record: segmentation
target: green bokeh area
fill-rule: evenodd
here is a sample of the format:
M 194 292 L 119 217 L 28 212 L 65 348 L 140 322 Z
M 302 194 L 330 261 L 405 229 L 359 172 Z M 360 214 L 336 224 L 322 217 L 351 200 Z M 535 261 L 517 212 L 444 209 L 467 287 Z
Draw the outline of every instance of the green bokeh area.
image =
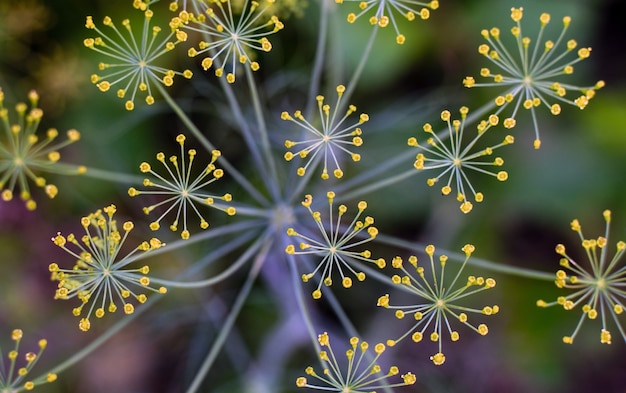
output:
M 383 173 L 388 177 L 408 172 L 405 180 L 345 201 L 351 211 L 363 199 L 380 232 L 457 253 L 466 242 L 476 245 L 475 256 L 495 263 L 553 274 L 560 266 L 555 244 L 565 244 L 571 257 L 584 262 L 586 257 L 570 221 L 579 218 L 586 238 L 604 235 L 603 210 L 610 209 L 613 217 L 608 251 L 610 257 L 618 240 L 626 239 L 626 81 L 625 26 L 622 20 L 626 7 L 620 0 L 443 0 L 427 21 L 397 19 L 406 44 L 397 46 L 392 26 L 381 29 L 350 102 L 371 118 L 363 127 L 362 161 L 344 164 L 345 178 L 303 191 L 315 193 L 321 210 L 325 191 L 396 156 L 405 156 L 404 162 Z M 175 135 L 186 133 L 189 148 L 203 149 L 162 99 L 150 107 L 137 99 L 135 111 L 127 112 L 114 92 L 102 93 L 89 82 L 102 56 L 84 47 L 83 40 L 95 33 L 84 28 L 87 14 L 99 25 L 106 14 L 117 22 L 127 17 L 138 29 L 143 19 L 130 0 L 106 1 L 0 0 L 0 85 L 11 117 L 14 103 L 25 100 L 29 90 L 37 89 L 45 115 L 40 128 L 79 129 L 82 140 L 62 150 L 63 161 L 137 177 L 141 183 L 140 162 L 156 162 L 155 153 L 180 154 Z M 499 304 L 501 312 L 487 320 L 490 332 L 483 338 L 459 326 L 460 342 L 446 342 L 447 363 L 437 368 L 427 359 L 436 349 L 434 343 L 407 343 L 389 361 L 417 374 L 418 384 L 397 392 L 501 392 L 574 393 L 623 391 L 625 341 L 609 316 L 613 345 L 600 345 L 601 320 L 586 319 L 573 345 L 562 344 L 562 337 L 573 333 L 582 311 L 536 307 L 537 299 L 551 301 L 566 293 L 549 280 L 540 281 L 470 267 L 466 273 L 497 278 L 498 286 L 469 301 L 470 305 Z M 566 38 L 575 38 L 580 47 L 593 47 L 591 58 L 577 64 L 570 83 L 591 86 L 599 79 L 607 82 L 583 111 L 564 103 L 562 114 L 553 117 L 543 105 L 537 109 L 542 145 L 538 151 L 532 148 L 534 133 L 530 113 L 521 109 L 515 129 L 498 128 L 495 142 L 511 132 L 516 142 L 499 150 L 509 179 L 502 183 L 489 176 L 471 176 L 472 184 L 486 196 L 467 216 L 460 212 L 455 196 L 441 196 L 441 183 L 429 188 L 425 181 L 431 175 L 414 171 L 415 148 L 407 146 L 409 136 L 424 140 L 423 124 L 441 125 L 440 112 L 448 109 L 456 118 L 461 105 L 475 110 L 496 96 L 498 88 L 465 89 L 461 81 L 470 74 L 478 80 L 481 67 L 493 67 L 476 49 L 483 41 L 479 31 L 499 26 L 504 41 L 512 45 L 510 8 L 524 7 L 523 29 L 534 40 L 542 11 L 553 16 L 545 34 L 553 39 L 559 34 L 564 16 L 573 17 Z M 52 300 L 56 284 L 49 280 L 49 263 L 72 265 L 73 259 L 49 241 L 59 231 L 81 233 L 80 217 L 114 202 L 122 218 L 147 223 L 140 201 L 127 197 L 129 184 L 91 177 L 49 176 L 60 192 L 52 201 L 36 189 L 37 211 L 26 211 L 19 200 L 0 203 L 0 344 L 4 357 L 11 348 L 10 331 L 15 328 L 24 329 L 23 351 L 36 350 L 37 339 L 47 337 L 49 346 L 33 372 L 36 376 L 78 352 L 123 316 L 110 316 L 87 334 L 78 331 L 69 302 Z M 60 393 L 83 392 L 181 392 L 188 386 L 218 333 L 245 278 L 245 271 L 213 288 L 194 291 L 174 290 L 91 355 L 60 375 L 58 381 L 36 388 L 37 392 Z M 291 285 L 288 267 L 276 262 L 257 281 L 214 368 L 202 386 L 201 392 L 265 392 L 254 381 L 275 381 L 271 393 L 297 391 L 294 382 L 309 364 L 320 369 L 306 331 L 283 333 L 297 338 L 280 375 L 260 375 L 268 353 L 281 352 L 278 322 L 298 309 L 288 307 L 290 292 L 278 294 L 276 287 Z M 304 109 L 318 31 L 319 3 L 309 0 L 301 17 L 284 18 L 285 30 L 272 37 L 273 51 L 259 55 L 258 87 L 269 104 L 265 109 L 276 158 L 284 155 L 284 140 L 297 133 L 291 123 L 280 121 L 280 111 Z M 254 168 L 216 77 L 186 57 L 186 46 L 165 56 L 168 67 L 193 70 L 192 81 L 177 77 L 170 93 L 223 153 L 255 186 L 265 181 Z M 321 93 L 331 102 L 336 99 L 335 86 L 350 82 L 373 29 L 365 17 L 349 25 L 345 16 L 359 5 L 345 0 L 343 5 L 330 1 L 328 55 L 321 82 Z M 380 290 L 369 277 L 363 286 L 345 290 L 337 283 L 332 286 L 353 322 L 369 341 L 382 340 L 406 327 L 386 310 L 373 306 Z M 173 277 L 222 244 L 214 240 L 149 260 L 157 277 Z M 193 273 L 200 279 L 218 274 L 237 258 L 236 251 L 221 257 L 217 264 Z M 247 118 L 254 119 L 243 74 L 235 86 Z M 167 0 L 156 3 L 153 22 L 167 28 Z M 340 325 L 328 306 L 315 306 L 330 330 Z M 247 196 L 227 174 L 219 183 L 237 198 Z M 388 257 L 410 254 L 405 250 L 373 245 L 372 250 Z M 143 225 L 136 224 L 135 241 L 154 235 Z M 227 222 L 222 214 L 208 212 L 211 225 Z M 295 167 L 279 161 L 286 179 Z M 301 287 L 309 297 L 313 282 Z M 176 242 L 176 235 L 163 231 L 164 235 Z M 297 214 L 309 214 L 298 205 Z

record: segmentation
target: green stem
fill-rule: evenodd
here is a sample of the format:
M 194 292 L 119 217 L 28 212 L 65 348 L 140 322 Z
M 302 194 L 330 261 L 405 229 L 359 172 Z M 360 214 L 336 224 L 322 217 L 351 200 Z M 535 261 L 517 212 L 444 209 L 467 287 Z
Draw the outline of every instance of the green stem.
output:
M 308 92 L 307 105 L 305 109 L 305 118 L 310 118 L 316 102 L 315 98 L 319 91 L 320 81 L 324 63 L 326 43 L 328 32 L 328 1 L 321 1 L 320 18 L 318 32 L 318 37 L 314 61 Z
M 342 98 L 345 103 L 349 102 L 351 96 L 359 80 L 363 70 L 371 52 L 378 30 L 378 24 L 373 29 L 369 39 L 364 50 L 361 58 L 359 63 L 356 68 L 352 74 L 352 77 L 347 86 Z
M 519 267 L 509 266 L 478 258 L 472 256 L 467 262 L 468 265 L 479 267 L 495 272 L 521 277 L 546 281 L 554 281 L 555 277 L 553 273 L 547 273 Z M 421 243 L 408 241 L 396 238 L 391 236 L 379 234 L 375 239 L 384 244 L 400 247 L 415 252 L 423 252 L 425 245 Z M 464 262 L 466 258 L 465 254 L 443 250 L 438 252 L 446 255 L 451 259 L 460 262 Z
M 126 263 L 129 264 L 147 257 L 152 257 L 160 254 L 167 253 L 182 248 L 187 247 L 192 244 L 220 236 L 247 230 L 253 228 L 267 226 L 267 220 L 248 220 L 214 228 L 210 228 L 201 233 L 191 236 L 188 240 L 181 239 L 175 241 L 155 250 L 134 255 L 129 258 Z
M 248 276 L 241 289 L 215 341 L 190 386 L 185 392 L 189 393 L 197 392 L 201 384 L 229 335 L 235 321 L 248 297 L 261 268 L 266 260 L 267 255 L 272 243 L 266 236 L 264 239 L 265 243 L 262 250 L 255 260 L 249 272 Z
M 136 308 L 134 313 L 123 318 L 111 327 L 107 328 L 104 333 L 92 341 L 78 352 L 63 362 L 39 377 L 35 379 L 45 378 L 48 373 L 59 374 L 80 361 L 90 354 L 114 335 L 133 321 L 137 317 L 145 312 L 153 304 L 161 297 L 152 297 L 140 307 Z
M 289 188 L 291 194 L 287 201 L 288 204 L 293 204 L 296 199 L 302 199 L 303 195 L 301 195 L 302 191 L 309 182 L 310 179 L 313 175 L 318 165 L 321 161 L 322 155 L 317 155 L 313 160 L 309 167 L 303 176 L 296 179 L 297 182 L 295 186 Z
M 223 78 L 218 78 L 222 90 L 226 96 L 227 100 L 237 124 L 238 124 L 244 140 L 258 169 L 262 174 L 262 176 L 267 177 L 269 176 L 268 170 L 256 143 L 255 144 L 255 139 L 251 129 L 242 112 L 241 107 L 233 91 L 233 87 Z M 275 189 L 269 188 L 268 189 L 271 193 Z M 254 81 L 249 77 L 251 85 Z
M 257 121 L 260 134 L 260 144 L 267 162 L 271 176 L 269 179 L 268 186 L 269 191 L 273 193 L 275 199 L 278 199 L 278 174 L 275 161 L 271 149 L 269 141 L 267 128 L 263 111 L 261 107 L 260 97 L 257 89 L 252 70 L 248 67 L 244 67 L 249 84 L 251 96 L 255 114 Z
M 159 83 L 155 84 L 166 101 L 181 120 L 194 135 L 207 151 L 217 150 L 213 144 L 208 140 L 180 107 L 172 98 L 164 87 Z M 269 205 L 269 203 L 265 197 L 233 166 L 230 163 L 227 159 L 221 156 L 218 161 L 231 176 L 259 203 L 263 205 Z
M 221 273 L 213 277 L 204 280 L 188 282 L 183 282 L 179 281 L 162 279 L 151 277 L 151 283 L 162 285 L 171 288 L 183 288 L 188 289 L 206 287 L 216 284 L 226 279 L 236 272 L 255 254 L 266 240 L 267 236 L 260 238 L 251 246 L 233 263 L 225 270 Z
M 355 198 L 367 193 L 389 186 L 409 177 L 418 174 L 422 172 L 414 169 L 410 169 L 394 176 L 384 178 L 378 181 L 372 183 L 368 183 L 360 188 L 357 188 L 348 192 L 341 194 L 337 201 L 347 200 Z
M 234 203 L 228 206 L 232 206 L 236 208 L 236 216 L 254 217 L 263 218 L 270 218 L 272 213 L 271 210 L 257 208 L 252 206 L 242 205 L 236 204 L 238 203 Z
M 88 167 L 85 173 L 82 174 L 76 173 L 76 175 L 90 178 L 103 180 L 110 181 L 115 183 L 138 184 L 142 184 L 144 178 L 138 175 L 133 175 Z M 70 168 L 78 168 L 78 166 L 67 166 Z
M 317 354 L 321 349 L 317 339 L 317 334 L 316 332 L 303 296 L 301 284 L 300 285 L 301 280 L 298 273 L 293 255 L 287 254 L 287 258 L 288 260 L 292 278 L 292 283 L 294 290 L 297 303 L 308 332 L 316 352 Z

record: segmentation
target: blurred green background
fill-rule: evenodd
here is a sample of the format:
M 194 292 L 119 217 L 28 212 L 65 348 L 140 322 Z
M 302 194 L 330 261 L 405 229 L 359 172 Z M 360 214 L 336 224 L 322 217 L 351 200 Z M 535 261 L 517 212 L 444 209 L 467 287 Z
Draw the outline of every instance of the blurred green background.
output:
M 442 0 L 429 21 L 401 24 L 408 43 L 401 47 L 394 44 L 392 30 L 383 31 L 352 102 L 371 116 L 362 152 L 364 166 L 376 165 L 378 159 L 406 149 L 406 137 L 420 135 L 423 122 L 437 123 L 441 109 L 457 110 L 462 104 L 474 109 L 494 96 L 495 90 L 463 89 L 461 82 L 466 75 L 477 75 L 486 62 L 475 50 L 483 41 L 479 30 L 496 26 L 507 32 L 512 24 L 508 14 L 511 6 L 524 6 L 524 28 L 531 32 L 541 12 L 551 12 L 553 37 L 559 32 L 561 16 L 570 15 L 573 19 L 568 36 L 593 49 L 591 58 L 577 65 L 573 79 L 580 85 L 591 85 L 601 78 L 607 82 L 584 111 L 568 107 L 556 118 L 540 110 L 541 150 L 533 151 L 530 115 L 521 117 L 514 132 L 516 143 L 502 151 L 510 179 L 503 183 L 477 178 L 486 199 L 465 217 L 454 200 L 426 187 L 425 178 L 419 176 L 365 197 L 380 231 L 458 251 L 467 242 L 477 245 L 476 257 L 553 273 L 559 266 L 553 246 L 562 242 L 575 251 L 578 241 L 568 223 L 578 217 L 588 237 L 604 233 L 603 209 L 613 210 L 612 243 L 626 237 L 625 171 L 626 167 L 626 26 L 622 20 L 626 6 L 621 0 L 553 0 L 549 1 L 469 0 Z M 0 0 L 0 86 L 6 95 L 5 106 L 24 100 L 30 88 L 39 91 L 45 115 L 41 129 L 54 126 L 60 130 L 79 129 L 83 139 L 62 152 L 64 161 L 136 175 L 138 164 L 172 145 L 173 136 L 184 130 L 162 102 L 127 113 L 114 94 L 101 94 L 89 81 L 100 57 L 83 46 L 82 40 L 94 35 L 84 28 L 86 14 L 98 21 L 107 14 L 117 21 L 135 12 L 130 1 Z M 409 345 L 396 355 L 400 366 L 417 374 L 419 384 L 404 391 L 435 392 L 624 392 L 626 347 L 615 328 L 612 346 L 599 345 L 599 321 L 587 321 L 573 346 L 561 344 L 561 337 L 573 332 L 579 313 L 535 307 L 536 299 L 552 300 L 561 293 L 550 283 L 497 275 L 498 285 L 491 293 L 502 312 L 489 320 L 490 334 L 485 338 L 465 334 L 460 342 L 446 345 L 448 362 L 435 369 L 419 347 Z M 97 336 L 97 332 L 79 333 L 69 304 L 51 299 L 56 285 L 49 281 L 48 263 L 68 259 L 48 239 L 58 231 L 78 230 L 80 217 L 105 205 L 116 202 L 124 215 L 140 217 L 137 203 L 126 198 L 127 185 L 88 178 L 54 177 L 61 193 L 51 202 L 38 195 L 39 209 L 28 213 L 18 201 L 0 204 L 0 346 L 7 351 L 12 328 L 25 330 L 25 350 L 43 336 L 51 343 L 33 374 L 53 366 Z M 237 289 L 237 280 L 216 288 L 191 294 L 173 290 L 157 309 L 147 313 L 53 383 L 37 389 L 42 392 L 183 392 Z M 260 282 L 238 321 L 237 330 L 203 392 L 244 392 L 246 371 L 231 366 L 240 355 L 244 364 L 254 359 L 277 318 L 276 302 Z M 314 50 L 315 24 L 312 18 L 293 16 L 285 21 L 286 31 L 273 37 L 274 51 L 264 56 L 259 76 L 271 101 L 285 102 L 278 94 L 307 87 L 306 75 Z M 201 124 L 211 124 L 212 139 L 232 162 L 245 162 L 245 157 L 225 120 L 215 119 L 224 101 L 212 75 L 194 85 L 179 79 L 171 91 Z M 345 56 L 325 79 L 329 86 L 346 82 L 371 28 L 366 22 L 349 25 L 339 16 L 332 22 L 331 47 Z M 366 335 L 385 337 L 384 311 L 348 306 L 348 311 Z M 293 382 L 314 359 L 313 349 L 303 346 L 293 356 L 275 392 L 296 390 Z M 213 245 L 209 244 L 151 262 L 163 276 L 170 276 Z M 310 0 L 304 13 L 318 13 L 315 1 Z M 197 104 L 202 97 L 210 99 L 218 108 Z M 185 61 L 185 52 L 171 58 L 172 62 Z

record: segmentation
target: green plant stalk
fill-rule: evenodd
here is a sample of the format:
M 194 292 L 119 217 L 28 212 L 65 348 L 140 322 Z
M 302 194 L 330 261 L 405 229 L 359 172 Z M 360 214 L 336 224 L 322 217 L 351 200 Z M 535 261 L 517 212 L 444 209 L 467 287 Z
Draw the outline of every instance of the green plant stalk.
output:
M 260 136 L 260 144 L 268 165 L 269 165 L 269 171 L 271 175 L 268 179 L 268 189 L 273 195 L 274 199 L 278 199 L 278 173 L 276 167 L 276 163 L 270 146 L 267 128 L 263 111 L 261 107 L 261 101 L 252 70 L 248 67 L 244 67 L 248 81 L 249 81 L 250 95 L 251 96 Z
M 136 184 L 140 184 L 143 182 L 144 178 L 138 175 L 133 175 L 122 173 L 99 169 L 97 168 L 87 167 L 86 172 L 82 174 L 77 173 L 74 175 L 81 176 L 96 179 L 108 181 L 115 183 Z M 69 166 L 68 164 L 67 168 L 76 168 L 75 171 L 77 171 L 78 166 Z M 56 167 L 61 164 L 55 164 Z M 64 172 L 63 174 L 68 174 Z
M 213 228 L 210 228 L 201 233 L 193 235 L 188 240 L 181 239 L 175 241 L 155 250 L 131 256 L 128 260 L 127 264 L 129 264 L 147 257 L 151 257 L 186 247 L 192 244 L 220 236 L 243 231 L 257 227 L 263 227 L 267 220 L 256 220 L 254 221 L 244 221 Z
M 364 50 L 361 58 L 356 68 L 352 74 L 352 77 L 348 83 L 345 91 L 343 95 L 344 102 L 348 102 L 352 95 L 361 76 L 363 70 L 371 53 L 373 46 L 378 30 L 378 25 L 375 25 Z
M 318 37 L 314 59 L 313 69 L 312 69 L 308 92 L 307 103 L 305 110 L 305 118 L 310 118 L 316 103 L 315 97 L 318 93 L 320 86 L 321 75 L 323 70 L 324 64 L 326 44 L 328 33 L 328 21 L 329 7 L 327 1 L 321 1 L 320 16 L 318 31 Z
M 230 312 L 204 361 L 191 384 L 185 393 L 193 393 L 198 391 L 202 382 L 205 378 L 208 372 L 229 335 L 232 328 L 237 317 L 249 295 L 255 281 L 266 259 L 268 251 L 271 247 L 272 241 L 264 236 L 265 244 L 256 259 L 255 259 L 246 279 L 232 307 Z
M 137 317 L 142 314 L 161 297 L 151 297 L 141 307 L 137 308 L 133 314 L 126 316 L 110 327 L 103 333 L 75 354 L 47 372 L 34 379 L 43 379 L 48 373 L 59 374 L 80 361 L 90 354 L 114 335 L 133 321 Z
M 260 248 L 263 242 L 267 241 L 267 236 L 261 237 L 247 249 L 243 254 L 239 256 L 235 262 L 230 265 L 226 270 L 215 276 L 204 280 L 187 282 L 183 282 L 179 281 L 162 279 L 151 277 L 151 282 L 171 288 L 187 288 L 185 289 L 207 287 L 218 283 L 230 277 L 242 267 Z

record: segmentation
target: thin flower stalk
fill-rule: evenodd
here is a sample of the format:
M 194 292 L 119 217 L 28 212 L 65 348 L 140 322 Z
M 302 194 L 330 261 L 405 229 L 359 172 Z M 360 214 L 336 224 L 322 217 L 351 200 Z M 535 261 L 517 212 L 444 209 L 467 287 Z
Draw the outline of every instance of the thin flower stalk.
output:
M 473 245 L 467 244 L 461 249 L 465 254 L 465 260 L 456 272 L 452 281 L 448 284 L 445 280 L 445 269 L 448 257 L 442 254 L 435 263 L 435 248 L 432 244 L 425 247 L 425 251 L 428 257 L 432 277 L 428 278 L 424 267 L 418 265 L 418 258 L 414 256 L 409 257 L 408 261 L 415 270 L 418 277 L 405 268 L 401 257 L 395 257 L 392 261 L 393 268 L 401 270 L 403 274 L 392 276 L 391 280 L 393 284 L 402 286 L 424 301 L 407 305 L 391 305 L 389 294 L 385 294 L 378 299 L 377 305 L 388 309 L 395 310 L 395 318 L 401 319 L 411 315 L 415 321 L 412 325 L 404 334 L 397 338 L 388 340 L 386 345 L 393 346 L 410 335 L 412 340 L 416 343 L 422 341 L 426 334 L 432 342 L 437 342 L 438 352 L 430 357 L 435 365 L 440 365 L 444 363 L 446 358 L 443 352 L 443 339 L 446 334 L 452 342 L 460 340 L 460 334 L 453 327 L 451 321 L 457 321 L 479 334 L 485 336 L 488 332 L 488 326 L 483 323 L 475 325 L 469 321 L 468 314 L 487 315 L 496 314 L 499 310 L 499 305 L 485 306 L 481 309 L 460 305 L 458 301 L 496 286 L 496 281 L 492 278 L 468 276 L 464 284 L 457 285 L 461 278 L 461 274 L 471 255 L 475 249 Z M 430 335 L 426 332 L 430 328 Z
M 541 143 L 535 108 L 544 105 L 554 116 L 562 112 L 561 104 L 567 104 L 583 109 L 595 95 L 596 91 L 604 86 L 604 81 L 598 81 L 594 86 L 581 86 L 559 81 L 563 77 L 573 74 L 575 64 L 589 57 L 591 53 L 591 47 L 583 47 L 575 51 L 578 45 L 572 38 L 565 43 L 564 36 L 571 22 L 571 17 L 567 16 L 563 18 L 563 28 L 556 41 L 550 40 L 542 41 L 545 29 L 551 19 L 550 13 L 543 13 L 539 18 L 541 26 L 533 45 L 530 38 L 523 35 L 521 23 L 523 8 L 511 8 L 511 19 L 517 24 L 510 30 L 516 42 L 516 49 L 510 52 L 500 38 L 500 29 L 495 27 L 489 30 L 483 29 L 481 34 L 488 43 L 479 46 L 478 51 L 496 66 L 496 72 L 484 67 L 480 72 L 481 77 L 491 79 L 492 82 L 477 83 L 473 77 L 467 76 L 463 82 L 466 87 L 503 87 L 507 89 L 495 99 L 494 103 L 498 108 L 496 114 L 500 113 L 511 104 L 513 109 L 503 123 L 506 128 L 514 128 L 518 111 L 522 107 L 531 112 L 535 134 L 534 149 L 540 148 Z M 571 90 L 582 94 L 576 98 L 566 97 Z
M 564 244 L 557 244 L 555 251 L 562 257 L 559 263 L 562 268 L 556 272 L 555 284 L 558 288 L 572 290 L 568 295 L 558 297 L 556 301 L 548 302 L 541 300 L 536 301 L 539 307 L 561 306 L 568 311 L 574 310 L 581 306 L 582 313 L 572 334 L 563 337 L 563 342 L 567 344 L 573 343 L 585 320 L 596 320 L 599 316 L 601 321 L 600 342 L 604 344 L 611 344 L 612 338 L 609 321 L 613 321 L 626 343 L 626 332 L 618 317 L 624 312 L 626 296 L 626 292 L 623 288 L 626 284 L 626 266 L 620 261 L 626 249 L 626 241 L 617 241 L 615 254 L 609 260 L 609 241 L 611 217 L 611 210 L 606 210 L 602 213 L 606 223 L 604 235 L 595 239 L 585 238 L 579 221 L 576 219 L 571 222 L 571 229 L 577 233 L 588 261 L 588 266 L 578 262 L 567 254 Z

